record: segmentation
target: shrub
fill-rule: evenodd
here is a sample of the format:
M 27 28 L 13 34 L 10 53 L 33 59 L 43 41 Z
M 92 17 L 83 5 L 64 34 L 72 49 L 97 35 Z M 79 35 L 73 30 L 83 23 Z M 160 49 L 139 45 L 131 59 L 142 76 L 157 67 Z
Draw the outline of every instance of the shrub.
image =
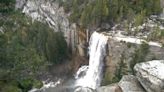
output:
M 147 43 L 143 42 L 138 49 L 136 49 L 134 53 L 133 53 L 131 57 L 132 57 L 132 58 L 130 62 L 130 67 L 132 74 L 134 74 L 134 70 L 133 69 L 136 63 L 146 62 L 145 61 L 145 59 L 149 51 L 149 45 Z
M 150 40 L 153 41 L 157 41 L 162 43 L 163 45 L 164 43 L 164 30 L 163 30 L 158 27 L 156 27 L 154 31 L 149 34 L 147 40 L 150 41 Z
M 128 69 L 127 71 L 128 67 L 125 61 L 126 59 L 124 54 L 126 53 L 122 52 L 120 60 L 117 65 L 115 73 L 115 77 L 114 75 L 113 80 L 115 82 L 119 82 L 123 75 L 126 75 L 128 73 Z
M 129 21 L 136 19 L 136 25 L 138 25 L 142 23 L 145 16 L 148 16 L 154 14 L 160 14 L 162 10 L 162 9 L 160 6 L 160 0 L 94 0 L 90 1 L 86 0 L 71 0 L 63 2 L 64 8 L 68 10 L 71 12 L 70 21 L 78 23 L 82 26 L 85 27 L 99 25 L 103 22 L 115 23 L 116 22 L 122 22 L 120 21 L 126 19 Z M 136 15 L 138 16 L 135 16 Z
M 22 92 L 21 89 L 16 86 L 10 85 L 4 85 L 6 86 L 2 88 L 1 92 Z
M 19 87 L 23 90 L 21 91 L 26 92 L 31 89 L 32 89 L 33 85 L 33 80 L 31 79 L 24 79 L 19 81 Z
M 8 13 L 14 10 L 15 6 L 15 2 L 17 1 L 13 0 L 0 0 L 0 13 Z
M 9 80 L 11 81 L 7 80 L 1 80 L 0 83 L 0 91 L 3 92 L 22 92 L 20 88 L 18 86 L 18 82 L 14 80 Z
M 41 88 L 43 85 L 44 84 L 40 81 L 35 79 L 29 78 L 25 79 L 23 79 L 19 81 L 19 87 L 21 88 L 23 92 L 27 92 L 29 90 L 33 88 Z
M 146 16 L 146 11 L 144 10 L 142 11 L 140 12 L 142 13 L 137 14 L 135 18 L 134 24 L 136 25 L 134 26 L 138 26 L 142 24 L 143 24 L 144 20 Z
M 67 44 L 64 37 L 62 32 L 54 32 L 56 33 L 50 32 L 49 37 L 48 35 L 46 46 L 47 56 L 49 61 L 55 64 L 59 64 L 63 62 L 62 61 L 67 57 Z
M 38 89 L 42 87 L 43 85 L 42 81 L 36 80 L 34 80 L 33 83 L 33 88 L 38 88 Z
M 0 79 L 3 80 L 15 80 L 19 81 L 19 86 L 24 90 L 22 91 L 26 92 L 34 86 L 35 87 L 40 88 L 42 85 L 42 83 L 36 80 L 32 80 L 44 73 L 47 69 L 48 65 L 52 64 L 57 64 L 61 63 L 66 59 L 67 53 L 67 45 L 64 36 L 62 32 L 56 32 L 47 25 L 36 21 L 32 22 L 31 18 L 27 17 L 22 14 L 18 12 L 12 12 L 14 13 L 10 15 L 10 14 L 2 18 L 0 18 L 0 22 L 1 26 L 3 29 L 4 33 L 0 31 Z M 0 84 L 0 89 L 3 88 Z M 33 79 L 28 79 L 29 77 Z

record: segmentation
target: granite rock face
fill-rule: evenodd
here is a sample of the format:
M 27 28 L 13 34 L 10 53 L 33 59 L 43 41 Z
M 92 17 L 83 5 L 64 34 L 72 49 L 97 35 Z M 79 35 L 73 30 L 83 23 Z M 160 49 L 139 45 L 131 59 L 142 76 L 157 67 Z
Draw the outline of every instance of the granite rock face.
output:
M 151 61 L 138 64 L 135 65 L 134 69 L 136 72 L 136 76 L 140 82 L 141 84 L 147 92 L 164 92 L 164 60 L 153 60 L 155 61 Z
M 24 6 L 26 2 L 26 0 L 16 0 L 15 8 L 18 9 L 22 9 Z
M 77 42 L 77 38 L 76 25 L 74 24 L 70 24 L 68 18 L 68 14 L 65 13 L 63 7 L 60 7 L 58 3 L 54 0 L 16 0 L 15 8 L 18 9 L 22 10 L 22 14 L 23 13 L 28 16 L 32 18 L 33 21 L 36 20 L 41 22 L 44 23 L 48 24 L 55 32 L 63 32 L 68 45 L 72 51 L 75 51 L 75 46 Z
M 118 84 L 122 90 L 122 92 L 145 92 L 145 91 L 135 76 L 131 75 L 125 75 L 125 77 L 124 75 Z
M 37 20 L 39 21 L 48 23 L 50 27 L 51 27 L 55 30 L 53 31 L 62 31 L 64 32 L 70 29 L 69 26 L 69 22 L 67 18 L 67 16 L 64 12 L 64 9 L 61 7 L 59 7 L 58 3 L 55 2 L 50 0 L 27 0 L 22 9 L 23 10 L 22 12 L 31 17 L 33 18 L 31 19 Z M 21 3 L 20 1 L 19 3 Z
M 111 39 L 109 39 L 108 44 L 108 53 L 106 57 L 105 66 L 106 64 L 106 70 L 105 74 L 106 76 L 110 76 L 111 77 L 111 81 L 114 76 L 116 69 L 116 68 L 119 64 L 119 63 L 121 60 L 121 56 L 124 55 L 124 57 L 125 55 L 124 60 L 127 65 L 129 70 L 130 70 L 129 65 L 130 67 L 130 63 L 132 59 L 132 54 L 133 56 L 135 52 L 136 54 L 135 50 L 140 48 L 140 45 L 136 44 L 121 42 Z M 156 59 L 160 60 L 164 60 L 164 48 L 155 46 L 149 46 L 149 54 L 148 52 L 146 56 L 145 54 L 145 61 L 150 61 L 155 58 Z M 130 48 L 129 46 L 130 44 Z

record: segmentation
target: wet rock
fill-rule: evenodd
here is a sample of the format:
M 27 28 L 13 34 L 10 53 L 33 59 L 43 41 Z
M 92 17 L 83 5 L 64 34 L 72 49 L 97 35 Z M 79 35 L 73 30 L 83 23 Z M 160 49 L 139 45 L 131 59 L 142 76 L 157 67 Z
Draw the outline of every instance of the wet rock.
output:
M 134 70 L 136 71 L 136 75 L 141 84 L 147 92 L 164 92 L 164 60 L 153 60 L 155 61 L 151 61 L 138 64 L 135 65 Z
M 74 92 L 94 92 L 96 91 L 90 88 L 77 87 Z
M 85 49 L 82 47 L 84 46 L 78 45 L 78 51 L 80 56 L 85 56 L 86 52 L 85 54 Z
M 122 90 L 122 92 L 145 92 L 143 88 L 135 76 L 131 75 L 125 75 L 125 77 L 124 75 L 118 84 Z

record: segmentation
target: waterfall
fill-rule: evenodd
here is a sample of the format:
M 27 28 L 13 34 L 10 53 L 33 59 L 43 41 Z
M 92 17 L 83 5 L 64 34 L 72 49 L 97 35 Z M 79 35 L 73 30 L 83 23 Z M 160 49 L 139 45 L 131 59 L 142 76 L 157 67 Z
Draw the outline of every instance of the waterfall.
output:
M 102 75 L 104 63 L 103 61 L 106 55 L 106 49 L 108 37 L 102 34 L 103 33 L 94 32 L 91 37 L 90 39 L 89 46 L 89 65 L 87 66 L 83 66 L 80 68 L 79 69 L 76 74 L 75 78 L 77 79 L 76 82 L 76 86 L 80 86 L 81 87 L 95 89 L 100 86 L 102 78 Z

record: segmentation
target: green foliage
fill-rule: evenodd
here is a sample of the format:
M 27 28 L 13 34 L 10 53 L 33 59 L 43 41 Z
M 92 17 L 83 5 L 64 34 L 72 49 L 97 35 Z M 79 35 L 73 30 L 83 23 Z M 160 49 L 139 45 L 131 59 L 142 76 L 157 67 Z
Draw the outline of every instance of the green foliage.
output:
M 63 5 L 67 11 L 71 11 L 70 21 L 75 22 L 85 27 L 92 26 L 98 26 L 103 22 L 107 22 L 111 23 L 115 22 L 119 22 L 124 19 L 126 19 L 129 21 L 136 19 L 136 25 L 138 25 L 142 22 L 146 15 L 147 16 L 148 16 L 152 14 L 159 14 L 162 10 L 160 6 L 160 0 L 94 0 L 90 1 L 86 0 L 68 0 L 70 1 L 63 2 Z
M 163 45 L 164 43 L 164 30 L 163 30 L 158 27 L 156 27 L 154 31 L 148 36 L 147 40 L 150 41 L 150 40 L 153 41 L 158 41 L 162 43 Z
M 33 85 L 33 80 L 31 79 L 24 79 L 19 81 L 19 87 L 23 90 L 21 91 L 26 92 L 31 89 L 32 89 Z
M 30 90 L 32 88 L 40 88 L 44 85 L 43 84 L 41 81 L 31 78 L 25 78 L 27 79 L 23 79 L 16 81 L 18 80 L 1 80 L 0 83 L 0 92 L 28 92 L 28 90 Z
M 30 90 L 32 88 L 40 88 L 44 85 L 43 84 L 41 81 L 29 78 L 27 78 L 25 79 L 19 80 L 19 84 L 18 87 L 21 88 L 23 92 L 28 92 L 28 90 Z
M 5 45 L 6 46 L 0 49 L 5 50 L 2 52 L 0 52 L 2 56 L 0 64 L 1 68 L 0 69 L 1 71 L 5 71 L 7 72 L 2 73 L 0 77 L 4 78 L 8 78 L 10 79 L 14 77 L 14 78 L 18 78 L 20 77 L 22 78 L 28 76 L 33 76 L 38 73 L 39 73 L 38 71 L 44 67 L 46 62 L 44 61 L 46 61 L 44 57 L 39 55 L 34 47 L 29 45 L 25 46 L 21 40 L 20 42 L 20 37 L 18 34 L 17 36 L 13 34 L 11 32 L 7 32 L 4 34 L 7 39 Z M 15 31 L 18 32 L 19 35 L 19 31 Z M 6 77 L 7 76 L 9 77 Z
M 125 58 L 124 51 L 121 55 L 120 62 L 118 62 L 115 73 L 115 77 L 113 77 L 113 82 L 119 82 L 123 75 L 126 75 L 128 71 L 126 70 L 128 69 L 127 65 L 125 61 Z
M 104 77 L 102 81 L 102 85 L 110 85 L 108 84 L 119 82 L 123 75 L 126 75 L 128 72 L 128 67 L 126 62 L 125 61 L 126 58 L 125 57 L 124 52 L 122 52 L 120 60 L 117 64 L 116 69 L 113 76 L 112 75 L 111 73 L 106 71 Z
M 149 52 L 149 45 L 147 43 L 143 42 L 138 49 L 136 49 L 134 53 L 132 55 L 132 60 L 130 62 L 130 68 L 132 73 L 134 74 L 134 70 L 133 69 L 136 63 L 146 62 L 145 61 L 145 59 L 147 55 Z
M 14 10 L 15 6 L 15 2 L 17 1 L 13 0 L 0 0 L 0 13 L 8 13 Z
M 134 22 L 135 26 L 139 26 L 139 25 L 143 24 L 144 20 L 146 16 L 146 11 L 144 10 L 142 11 L 140 11 L 142 12 L 136 15 L 134 20 L 136 20 Z
M 62 63 L 63 59 L 67 57 L 67 45 L 62 32 L 58 32 L 54 34 L 53 33 L 49 34 L 47 41 L 46 48 L 48 59 L 50 61 L 56 64 L 58 64 Z
M 18 86 L 18 82 L 16 81 L 11 80 L 9 81 L 0 81 L 0 92 L 22 92 L 20 88 Z
M 2 88 L 1 92 L 22 92 L 21 89 L 16 86 L 11 85 L 7 85 L 5 86 L 3 87 L 5 88 Z
M 44 73 L 49 65 L 52 63 L 57 64 L 62 63 L 67 56 L 67 45 L 64 37 L 62 32 L 54 32 L 48 25 L 38 22 L 34 21 L 34 22 L 29 18 L 18 12 L 14 12 L 10 15 L 9 13 L 7 16 L 0 17 L 0 27 L 4 29 L 3 30 L 0 34 L 0 79 L 3 80 L 14 80 L 19 81 L 21 80 L 23 82 L 20 82 L 22 89 L 26 92 L 33 86 L 36 87 L 41 87 L 42 83 L 38 81 L 30 80 L 23 80 L 29 78 L 35 79 L 38 76 Z M 32 84 L 36 82 L 36 85 Z M 1 85 L 0 88 L 1 90 Z
M 37 80 L 33 80 L 33 88 L 38 88 L 38 89 L 42 87 L 43 85 L 42 81 Z

